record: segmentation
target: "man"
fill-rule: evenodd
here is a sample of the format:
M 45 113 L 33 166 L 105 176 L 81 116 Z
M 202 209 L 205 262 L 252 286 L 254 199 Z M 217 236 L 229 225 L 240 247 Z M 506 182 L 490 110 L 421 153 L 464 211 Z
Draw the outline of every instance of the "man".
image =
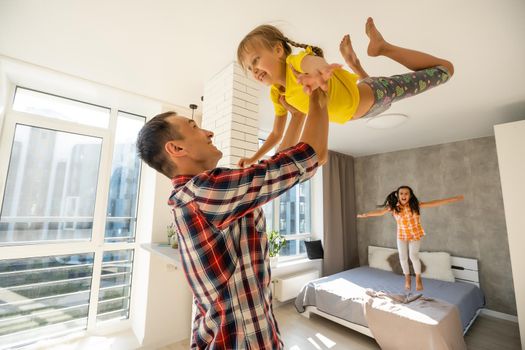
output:
M 171 112 L 158 115 L 148 122 L 139 133 L 137 147 L 140 157 L 149 165 L 171 179 L 174 187 L 169 203 L 173 208 L 183 267 L 194 296 L 196 312 L 193 320 L 191 348 L 205 349 L 282 349 L 283 345 L 272 309 L 271 279 L 265 221 L 261 206 L 291 188 L 299 182 L 311 178 L 319 165 L 324 163 L 327 155 L 328 115 L 325 107 L 321 108 L 319 101 L 320 92 L 315 91 L 310 98 L 310 110 L 299 144 L 277 154 L 270 159 L 244 169 L 215 168 L 222 154 L 212 143 L 213 133 L 198 127 L 194 121 Z

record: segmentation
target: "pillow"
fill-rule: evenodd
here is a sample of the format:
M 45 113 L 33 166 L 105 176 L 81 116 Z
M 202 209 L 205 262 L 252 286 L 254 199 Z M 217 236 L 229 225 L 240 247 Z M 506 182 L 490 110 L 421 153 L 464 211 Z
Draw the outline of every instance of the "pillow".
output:
M 451 282 L 455 282 L 455 278 L 452 272 L 450 254 L 445 252 L 420 252 L 419 255 L 421 261 L 425 268 L 424 273 L 422 267 L 422 277 L 427 278 Z M 388 248 L 373 246 L 368 246 L 368 259 L 370 267 L 376 268 L 388 271 L 394 271 L 388 261 L 389 257 L 393 254 L 397 253 L 397 249 Z
M 324 252 L 322 246 L 321 240 L 316 240 L 314 241 L 306 241 L 304 242 L 305 244 L 307 255 L 309 259 L 322 259 L 324 255 Z
M 399 253 L 397 252 L 395 253 L 390 255 L 387 259 L 392 271 L 397 274 L 400 275 L 404 275 L 399 258 Z M 415 275 L 415 274 L 412 262 L 409 257 L 408 261 L 409 267 L 409 274 L 411 275 Z M 422 275 L 426 270 L 426 266 L 422 260 L 420 258 L 421 264 L 421 269 Z
M 388 248 L 373 246 L 368 246 L 368 262 L 370 267 L 384 270 L 389 271 L 393 271 L 388 261 L 388 257 L 393 254 L 397 252 L 397 249 Z
M 449 253 L 443 252 L 420 252 L 419 255 L 421 261 L 425 263 L 426 267 L 426 271 L 422 273 L 422 277 L 427 278 L 446 281 L 450 282 L 454 282 L 455 278 L 452 272 L 451 263 L 451 258 Z

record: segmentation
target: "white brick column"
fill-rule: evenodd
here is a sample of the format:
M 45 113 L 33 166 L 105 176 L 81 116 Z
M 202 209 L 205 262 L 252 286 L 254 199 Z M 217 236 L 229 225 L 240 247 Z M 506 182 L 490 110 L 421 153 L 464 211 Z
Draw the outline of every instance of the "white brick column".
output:
M 258 148 L 258 107 L 259 85 L 256 81 L 246 75 L 236 62 L 232 62 L 205 84 L 202 121 L 202 127 L 214 132 L 214 143 L 223 153 L 223 157 L 219 162 L 218 166 L 229 167 L 235 167 L 240 157 L 250 157 Z

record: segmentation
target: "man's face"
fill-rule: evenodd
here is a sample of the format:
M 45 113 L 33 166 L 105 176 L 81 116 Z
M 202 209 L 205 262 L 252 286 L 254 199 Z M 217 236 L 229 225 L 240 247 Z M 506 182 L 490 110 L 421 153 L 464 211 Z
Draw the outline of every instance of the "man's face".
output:
M 210 170 L 216 167 L 217 163 L 222 158 L 222 152 L 215 147 L 212 142 L 213 132 L 201 128 L 191 119 L 179 116 L 172 116 L 169 120 L 172 125 L 174 125 L 178 132 L 184 138 L 181 140 L 172 141 L 183 150 L 185 159 L 184 161 L 193 166 L 201 168 L 204 170 Z

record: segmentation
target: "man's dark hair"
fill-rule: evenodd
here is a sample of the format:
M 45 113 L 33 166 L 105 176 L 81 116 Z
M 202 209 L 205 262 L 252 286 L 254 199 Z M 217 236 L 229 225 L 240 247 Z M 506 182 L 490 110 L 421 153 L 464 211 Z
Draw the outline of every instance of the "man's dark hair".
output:
M 176 169 L 174 164 L 169 158 L 164 148 L 167 141 L 184 139 L 178 131 L 167 119 L 178 114 L 174 110 L 157 115 L 145 124 L 139 133 L 136 144 L 139 157 L 151 167 L 170 178 L 174 175 Z

